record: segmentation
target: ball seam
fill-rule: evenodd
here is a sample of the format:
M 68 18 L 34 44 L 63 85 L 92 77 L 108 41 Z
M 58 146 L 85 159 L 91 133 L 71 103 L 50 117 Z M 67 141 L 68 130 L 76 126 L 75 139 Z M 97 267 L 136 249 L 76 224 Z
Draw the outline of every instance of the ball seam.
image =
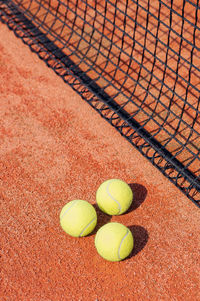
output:
M 79 201 L 77 200 L 71 204 L 64 212 L 60 218 L 60 222 L 63 218 L 68 212 L 68 211 Z
M 95 222 L 96 217 L 95 216 L 92 220 L 92 221 L 89 222 L 84 228 L 79 235 L 80 238 L 81 236 L 87 228 L 91 225 L 94 220 Z
M 109 190 L 109 187 L 113 181 L 113 180 L 109 182 L 108 183 L 106 187 L 106 189 L 107 193 L 114 202 L 117 203 L 119 211 L 116 213 L 119 214 L 120 213 L 122 208 L 121 207 L 120 203 L 112 196 Z
M 120 257 L 120 251 L 122 244 L 127 236 L 128 236 L 129 232 L 128 228 L 127 231 L 127 233 L 125 235 L 122 239 L 119 246 L 118 251 L 118 257 L 120 260 L 124 259 Z

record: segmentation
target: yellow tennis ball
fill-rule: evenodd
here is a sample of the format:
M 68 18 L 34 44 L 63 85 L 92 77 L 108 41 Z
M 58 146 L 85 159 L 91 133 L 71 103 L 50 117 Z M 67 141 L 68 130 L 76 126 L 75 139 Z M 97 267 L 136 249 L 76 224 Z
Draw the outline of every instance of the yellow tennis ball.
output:
M 109 261 L 120 261 L 124 259 L 128 256 L 129 256 L 132 250 L 134 245 L 134 241 L 133 236 L 131 232 L 127 227 L 122 224 L 114 222 L 105 225 L 98 230 L 96 235 L 95 238 L 95 246 L 100 256 Z
M 122 214 L 127 211 L 131 204 L 133 199 L 133 194 L 131 189 L 129 185 L 125 182 L 119 179 L 111 179 L 102 183 L 98 189 L 96 195 L 96 200 L 99 207 L 102 211 L 110 215 L 118 215 Z
M 82 200 L 73 200 L 66 204 L 62 209 L 60 213 L 60 224 L 63 230 L 68 234 L 75 237 L 82 237 L 87 235 L 92 232 L 95 227 L 97 223 L 97 216 L 96 212 L 94 208 L 91 204 L 86 201 Z

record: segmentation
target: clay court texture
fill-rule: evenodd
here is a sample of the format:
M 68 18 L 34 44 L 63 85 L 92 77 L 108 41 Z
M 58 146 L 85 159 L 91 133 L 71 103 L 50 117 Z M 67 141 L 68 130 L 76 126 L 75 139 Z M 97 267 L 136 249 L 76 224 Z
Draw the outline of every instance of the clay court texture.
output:
M 0 23 L 0 175 L 1 275 L 0 300 L 5 301 L 40 301 L 81 300 L 85 301 L 150 300 L 160 300 L 195 301 L 200 300 L 200 261 L 199 257 L 200 251 L 199 229 L 200 221 L 199 209 L 190 200 L 92 108 L 73 90 L 9 30 L 5 24 Z M 119 262 L 109 262 L 100 257 L 95 249 L 94 240 L 96 231 L 103 225 L 111 221 L 122 223 L 130 229 L 135 239 L 134 249 L 128 258 Z M 71 237 L 62 230 L 59 223 L 59 212 L 65 204 L 73 199 L 83 199 L 91 203 L 97 211 L 98 221 L 96 229 L 89 236 L 80 238 Z M 118 216 L 108 216 L 98 209 L 95 198 L 97 189 L 102 182 L 111 178 L 118 178 L 128 182 L 134 194 L 132 206 L 125 214 Z

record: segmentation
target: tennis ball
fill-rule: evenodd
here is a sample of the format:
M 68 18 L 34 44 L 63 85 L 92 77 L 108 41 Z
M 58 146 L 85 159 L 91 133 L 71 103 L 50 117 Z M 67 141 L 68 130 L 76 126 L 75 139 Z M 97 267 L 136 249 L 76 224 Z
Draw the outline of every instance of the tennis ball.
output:
M 134 240 L 131 231 L 125 226 L 119 223 L 113 222 L 112 222 L 103 226 L 98 230 L 96 235 L 95 238 L 95 246 L 100 256 L 109 261 L 120 261 L 126 258 L 131 252 L 133 248 L 134 244 Z
M 127 211 L 131 204 L 133 199 L 133 194 L 131 189 L 129 185 L 123 181 L 119 179 L 111 179 L 102 183 L 98 189 L 96 195 L 96 200 L 99 207 L 102 211 L 110 215 L 119 215 Z
M 68 234 L 75 237 L 80 237 L 85 236 L 92 232 L 96 225 L 97 221 L 97 216 L 96 212 L 94 208 L 91 204 L 86 201 L 82 200 L 73 200 L 66 204 L 62 209 L 60 213 L 60 224 L 63 230 Z

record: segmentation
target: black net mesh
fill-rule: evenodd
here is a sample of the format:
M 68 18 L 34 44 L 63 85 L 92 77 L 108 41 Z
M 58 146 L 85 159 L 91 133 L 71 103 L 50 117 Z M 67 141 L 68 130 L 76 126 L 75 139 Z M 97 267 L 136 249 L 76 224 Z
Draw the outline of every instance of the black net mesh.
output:
M 11 29 L 59 75 L 68 83 L 97 111 L 179 188 L 200 208 L 200 4 L 199 0 L 174 0 L 168 1 L 154 0 L 67 0 L 0 0 L 0 19 Z

